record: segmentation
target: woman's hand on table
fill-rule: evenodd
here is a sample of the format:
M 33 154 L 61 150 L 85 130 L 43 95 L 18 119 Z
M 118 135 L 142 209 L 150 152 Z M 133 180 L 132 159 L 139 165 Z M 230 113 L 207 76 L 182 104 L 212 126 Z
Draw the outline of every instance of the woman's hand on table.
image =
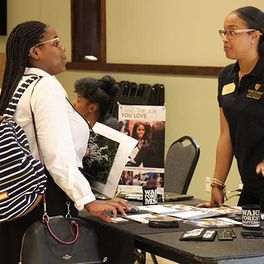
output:
M 87 211 L 92 215 L 96 216 L 107 222 L 111 222 L 113 220 L 110 218 L 116 218 L 118 210 L 122 215 L 122 216 L 126 216 L 126 212 L 124 211 L 128 211 L 132 209 L 131 208 L 126 200 L 119 198 L 111 198 L 113 199 L 105 200 L 96 200 L 92 202 L 88 203 L 84 206 Z
M 223 190 L 222 190 L 218 188 L 212 188 L 211 193 L 211 198 L 210 202 L 207 202 L 199 204 L 196 206 L 202 208 L 202 207 L 207 208 L 217 207 L 221 207 L 223 206 L 224 198 Z

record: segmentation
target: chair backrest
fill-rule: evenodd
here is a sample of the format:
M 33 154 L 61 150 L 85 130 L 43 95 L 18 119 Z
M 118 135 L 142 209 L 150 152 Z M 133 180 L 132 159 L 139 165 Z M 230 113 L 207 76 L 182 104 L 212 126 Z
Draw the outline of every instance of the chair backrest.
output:
M 192 177 L 198 161 L 200 153 L 200 149 L 198 144 L 196 143 L 194 139 L 188 136 L 183 136 L 175 141 L 170 147 L 167 153 L 165 163 L 164 189 L 165 192 L 172 192 L 182 194 L 186 194 Z

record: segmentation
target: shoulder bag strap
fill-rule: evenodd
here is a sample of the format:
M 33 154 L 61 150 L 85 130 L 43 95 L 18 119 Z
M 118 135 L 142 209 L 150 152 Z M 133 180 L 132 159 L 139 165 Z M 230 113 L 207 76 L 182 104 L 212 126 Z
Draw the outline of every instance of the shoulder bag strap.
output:
M 41 76 L 35 75 L 31 75 L 30 77 L 23 82 L 15 92 L 5 111 L 4 116 L 7 117 L 13 117 L 14 114 L 18 103 L 23 94 L 30 84 L 34 82 L 36 80 L 41 78 Z
M 42 163 L 44 164 L 44 162 L 42 158 L 41 159 L 41 154 L 39 145 L 39 141 L 38 140 L 36 127 L 34 115 L 32 108 L 32 104 L 31 102 L 32 96 L 34 92 L 35 87 L 40 80 L 41 80 L 42 76 L 38 76 L 38 79 L 34 85 L 34 87 L 32 89 L 30 101 L 30 107 L 32 119 L 34 130 L 35 137 L 38 150 L 39 154 L 39 157 Z

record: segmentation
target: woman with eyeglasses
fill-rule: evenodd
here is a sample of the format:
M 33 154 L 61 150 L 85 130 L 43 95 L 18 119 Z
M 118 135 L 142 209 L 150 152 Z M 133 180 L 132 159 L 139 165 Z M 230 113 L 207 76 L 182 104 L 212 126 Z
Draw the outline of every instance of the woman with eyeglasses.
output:
M 216 153 L 216 164 L 211 186 L 212 188 L 210 206 L 222 205 L 224 201 L 225 184 L 234 156 L 236 159 L 238 168 L 241 178 L 243 184 L 243 188 L 237 205 L 254 204 L 259 204 L 264 212 L 264 106 L 264 28 L 264 13 L 260 10 L 251 6 L 246 6 L 235 10 L 228 14 L 224 21 L 224 29 L 219 31 L 221 37 L 223 42 L 224 51 L 227 58 L 236 61 L 221 70 L 218 80 L 218 98 L 220 110 L 220 135 L 218 141 Z
M 0 101 L 0 113 L 3 114 L 16 89 L 32 75 L 43 76 L 38 83 L 29 86 L 20 99 L 15 112 L 14 119 L 25 130 L 30 146 L 31 152 L 35 158 L 42 160 L 45 165 L 48 176 L 46 195 L 48 216 L 65 215 L 67 211 L 66 202 L 66 194 L 73 203 L 71 214 L 76 217 L 78 210 L 86 209 L 89 213 L 98 217 L 107 222 L 111 221 L 109 213 L 116 217 L 118 209 L 124 215 L 124 208 L 128 207 L 127 201 L 120 199 L 114 199 L 107 201 L 100 201 L 96 200 L 87 181 L 78 168 L 81 164 L 81 159 L 85 152 L 89 134 L 89 128 L 83 117 L 75 111 L 66 99 L 66 93 L 62 86 L 54 76 L 66 70 L 66 61 L 65 48 L 61 43 L 55 30 L 43 23 L 36 21 L 29 21 L 17 25 L 9 35 L 6 46 L 6 63 Z M 19 263 L 19 254 L 22 236 L 27 227 L 36 220 L 41 220 L 43 213 L 43 204 L 41 203 L 33 210 L 24 216 L 17 219 L 0 225 L 0 241 L 1 263 L 15 264 Z M 37 146 L 31 112 L 31 108 L 34 116 L 39 148 Z

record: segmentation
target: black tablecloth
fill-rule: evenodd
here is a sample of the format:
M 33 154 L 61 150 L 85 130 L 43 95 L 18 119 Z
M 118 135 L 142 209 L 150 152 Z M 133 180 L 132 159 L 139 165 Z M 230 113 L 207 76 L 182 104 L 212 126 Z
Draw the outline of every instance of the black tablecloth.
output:
M 99 249 L 102 257 L 107 256 L 109 264 L 127 264 L 134 263 L 134 256 L 133 251 L 135 247 L 135 236 L 138 235 L 149 234 L 166 233 L 177 232 L 193 228 L 193 225 L 185 223 L 180 222 L 179 227 L 177 228 L 156 228 L 148 227 L 148 225 L 139 223 L 132 221 L 116 223 L 106 223 L 96 217 L 90 216 L 85 212 L 81 212 L 78 216 L 84 219 L 93 225 L 98 235 L 99 241 Z

